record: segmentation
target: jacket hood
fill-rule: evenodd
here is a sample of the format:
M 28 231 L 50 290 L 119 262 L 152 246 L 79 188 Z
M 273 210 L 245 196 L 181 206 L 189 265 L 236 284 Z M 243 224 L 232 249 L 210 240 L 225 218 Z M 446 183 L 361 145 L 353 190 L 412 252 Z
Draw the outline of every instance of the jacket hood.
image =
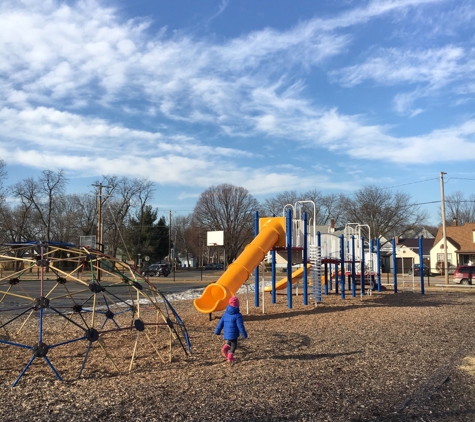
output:
M 239 307 L 234 307 L 230 305 L 229 304 L 226 308 L 226 312 L 230 314 L 236 314 L 240 312 Z

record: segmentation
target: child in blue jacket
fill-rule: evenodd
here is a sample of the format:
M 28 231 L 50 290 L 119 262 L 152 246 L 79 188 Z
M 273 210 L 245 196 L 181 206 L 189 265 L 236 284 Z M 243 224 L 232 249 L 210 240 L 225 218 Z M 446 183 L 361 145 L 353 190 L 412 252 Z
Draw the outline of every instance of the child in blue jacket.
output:
M 234 355 L 237 345 L 237 340 L 240 333 L 245 340 L 248 336 L 244 326 L 242 314 L 240 313 L 239 306 L 239 301 L 237 297 L 234 296 L 230 298 L 229 303 L 224 314 L 221 318 L 215 330 L 214 334 L 219 335 L 224 327 L 224 337 L 225 343 L 221 349 L 221 353 L 231 364 L 235 360 Z

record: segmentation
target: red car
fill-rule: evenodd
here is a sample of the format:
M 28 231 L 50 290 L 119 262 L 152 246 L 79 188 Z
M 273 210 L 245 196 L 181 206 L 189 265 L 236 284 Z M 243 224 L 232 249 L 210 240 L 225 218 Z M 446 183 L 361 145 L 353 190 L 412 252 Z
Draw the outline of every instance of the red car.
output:
M 454 282 L 467 285 L 472 285 L 472 280 L 475 279 L 475 266 L 464 265 L 460 265 L 462 266 L 457 267 L 454 273 Z

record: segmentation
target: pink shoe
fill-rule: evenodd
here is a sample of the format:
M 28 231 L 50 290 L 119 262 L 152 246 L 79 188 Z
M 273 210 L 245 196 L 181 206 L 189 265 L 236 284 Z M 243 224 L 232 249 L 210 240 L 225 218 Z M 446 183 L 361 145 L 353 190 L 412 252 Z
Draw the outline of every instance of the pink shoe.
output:
M 232 364 L 233 362 L 234 364 L 235 359 L 233 353 L 228 353 L 227 356 L 227 361 Z
M 223 346 L 221 350 L 221 353 L 224 358 L 228 358 L 228 352 L 230 348 L 231 347 L 227 344 L 223 345 Z

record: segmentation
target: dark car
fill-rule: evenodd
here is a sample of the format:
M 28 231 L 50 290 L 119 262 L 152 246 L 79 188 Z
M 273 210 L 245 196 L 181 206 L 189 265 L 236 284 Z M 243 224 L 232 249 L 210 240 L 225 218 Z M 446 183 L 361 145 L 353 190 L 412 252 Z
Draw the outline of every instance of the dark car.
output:
M 462 265 L 458 267 L 457 267 L 454 273 L 454 282 L 467 285 L 472 285 L 472 281 L 475 277 L 475 266 L 466 265 Z
M 146 268 L 141 271 L 142 276 L 158 276 L 156 277 L 162 276 L 166 277 L 170 274 L 170 270 L 168 264 L 153 264 Z
M 408 270 L 408 273 L 409 275 L 414 274 L 415 276 L 419 276 L 420 274 L 420 264 L 414 264 L 413 267 Z M 428 276 L 430 274 L 430 270 L 428 266 L 424 264 L 423 265 L 423 272 L 424 276 Z
M 211 263 L 204 266 L 204 270 L 223 270 L 224 268 L 224 264 L 212 263 Z

